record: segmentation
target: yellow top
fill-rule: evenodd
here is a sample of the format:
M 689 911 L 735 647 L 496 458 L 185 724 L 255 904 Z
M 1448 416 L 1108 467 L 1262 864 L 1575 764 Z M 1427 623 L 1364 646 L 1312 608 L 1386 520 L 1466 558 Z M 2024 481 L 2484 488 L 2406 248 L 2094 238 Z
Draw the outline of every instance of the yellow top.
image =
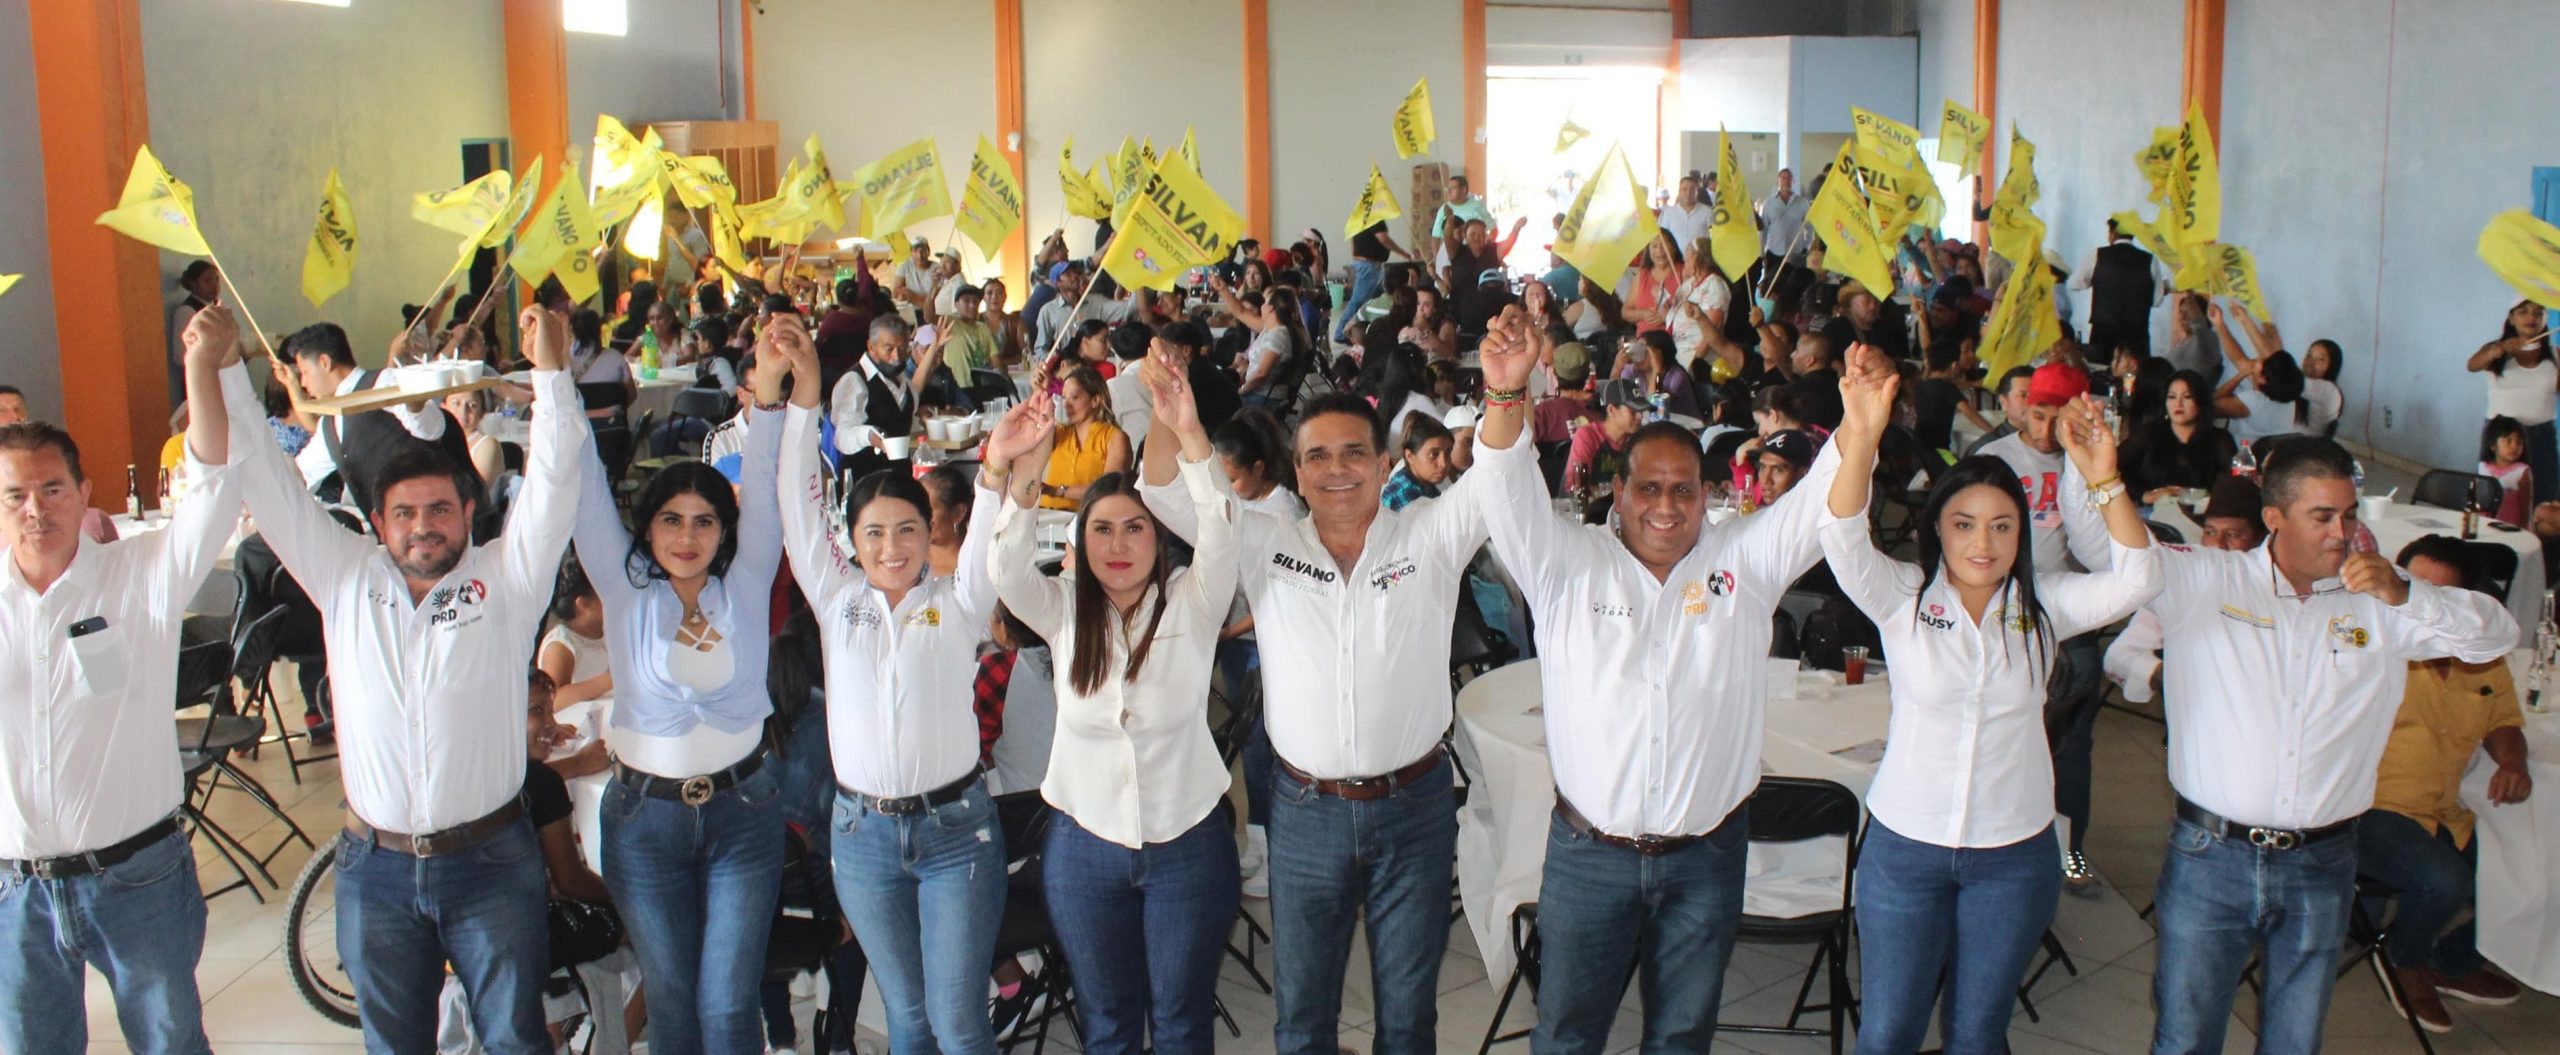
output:
M 1083 487 L 1091 485 L 1105 474 L 1112 441 L 1121 434 L 1116 425 L 1107 421 L 1097 420 L 1080 429 L 1073 424 L 1057 427 L 1055 441 L 1043 483 L 1059 487 Z M 1070 510 L 1079 508 L 1078 501 L 1047 495 L 1040 500 L 1043 508 Z
M 2504 660 L 2483 664 L 2467 664 L 2448 660 L 2409 663 L 2406 691 L 2379 766 L 2374 807 L 2412 818 L 2433 833 L 2441 827 L 2451 830 L 2458 845 L 2469 845 L 2475 816 L 2460 803 L 2458 792 L 2463 772 L 2487 735 L 2499 728 L 2522 726 L 2521 710 L 2510 671 Z

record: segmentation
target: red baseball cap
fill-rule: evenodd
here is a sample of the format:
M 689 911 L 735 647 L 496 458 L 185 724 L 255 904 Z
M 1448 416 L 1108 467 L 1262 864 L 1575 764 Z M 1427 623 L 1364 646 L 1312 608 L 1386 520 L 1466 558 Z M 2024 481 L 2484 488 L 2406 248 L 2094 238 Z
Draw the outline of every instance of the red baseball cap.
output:
M 2029 405 L 2058 406 L 2066 404 L 2088 393 L 2090 389 L 2090 378 L 2084 370 L 2062 363 L 2049 363 L 2035 369 L 2031 377 L 2027 396 Z

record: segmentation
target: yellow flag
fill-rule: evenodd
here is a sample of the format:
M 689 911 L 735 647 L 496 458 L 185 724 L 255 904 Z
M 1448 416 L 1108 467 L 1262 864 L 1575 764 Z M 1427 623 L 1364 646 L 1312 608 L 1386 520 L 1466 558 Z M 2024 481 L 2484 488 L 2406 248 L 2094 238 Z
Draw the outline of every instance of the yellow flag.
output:
M 1897 246 L 1912 223 L 1928 219 L 1929 203 L 1934 196 L 1934 184 L 1926 175 L 1925 167 L 1919 168 L 1853 140 L 1844 144 L 1843 159 L 1848 162 L 1847 170 L 1861 184 L 1883 245 Z M 1917 155 L 1910 155 L 1907 161 L 1917 163 Z
M 1613 288 L 1631 261 L 1657 237 L 1659 228 L 1643 187 L 1635 178 L 1619 144 L 1614 143 L 1566 212 L 1552 251 L 1601 288 Z
M 658 197 L 646 201 L 625 226 L 622 241 L 623 250 L 635 257 L 652 261 L 661 259 L 664 230 L 664 198 Z
M 978 245 L 987 256 L 993 257 L 1000 252 L 1005 238 L 1023 222 L 1023 196 L 1009 160 L 982 134 L 971 159 L 969 179 L 965 185 L 955 220 L 955 231 Z
M 711 239 L 715 257 L 733 272 L 744 272 L 749 266 L 742 249 L 735 207 L 715 209 L 710 215 Z
M 146 145 L 140 148 L 117 206 L 101 214 L 95 222 L 148 244 L 185 255 L 206 256 L 211 255 L 194 214 L 192 190 L 169 174 Z
M 527 283 L 539 284 L 544 277 L 557 277 L 574 301 L 583 302 L 596 296 L 600 289 L 593 250 L 602 243 L 600 227 L 583 193 L 575 185 L 575 180 L 565 174 L 555 184 L 509 258 L 509 266 Z
M 1880 300 L 1890 297 L 1895 287 L 1891 277 L 1890 255 L 1875 225 L 1870 208 L 1856 190 L 1854 177 L 1836 167 L 1824 181 L 1806 216 L 1815 236 L 1824 242 L 1824 269 L 1853 279 Z
M 1379 167 L 1373 162 L 1371 171 L 1358 200 L 1344 227 L 1345 238 L 1351 238 L 1374 224 L 1404 215 Z
M 1937 161 L 1960 165 L 1963 175 L 1970 176 L 1979 174 L 1981 150 L 1991 130 L 1989 118 L 1952 100 L 1943 100 Z
M 504 209 L 478 237 L 477 246 L 481 248 L 494 248 L 504 243 L 515 231 L 530 212 L 542 188 L 543 158 L 538 155 L 515 180 Z
M 2040 201 L 2041 187 L 2033 168 L 2033 161 L 2036 151 L 2035 146 L 2020 134 L 2013 122 L 2009 159 L 2006 172 L 1996 194 L 2009 195 L 2023 207 L 2031 207 Z
M 716 155 L 679 156 L 667 151 L 659 151 L 663 179 L 676 193 L 680 202 L 688 208 L 716 207 L 724 203 L 734 204 L 736 195 L 735 185 Z
M 2183 267 L 2183 255 L 2177 246 L 2169 242 L 2156 226 L 2141 219 L 2135 212 L 2128 210 L 2114 213 L 2110 219 L 2119 231 L 2132 238 L 2173 274 Z
M 1200 163 L 1194 127 L 1187 126 L 1184 135 L 1177 147 L 1175 156 L 1179 158 L 1196 172 L 1200 170 Z
M 2009 166 L 1990 206 L 1990 248 L 1996 254 L 2023 268 L 2040 262 L 2046 227 L 2032 212 L 2032 206 L 2040 195 L 2040 187 L 2033 169 L 2034 145 L 2017 134 L 2013 125 Z
M 1437 138 L 1426 77 L 1418 80 L 1394 112 L 1391 131 L 1400 158 L 1408 158 L 1428 152 Z
M 1225 259 L 1233 242 L 1243 235 L 1244 222 L 1195 170 L 1178 163 L 1159 163 L 1141 186 L 1099 265 L 1126 287 L 1170 290 L 1184 270 Z
M 302 272 L 302 293 L 316 309 L 351 283 L 353 260 L 357 245 L 357 228 L 338 172 L 333 166 L 324 189 L 313 234 L 307 247 Z
M 1862 108 L 1852 107 L 1854 139 L 1867 149 L 1901 164 L 1906 157 L 1916 159 L 1919 134 L 1912 126 Z
M 934 139 L 926 138 L 909 144 L 854 172 L 863 220 L 860 235 L 882 239 L 923 220 L 951 215 L 952 208 Z
M 1994 384 L 2011 369 L 2030 363 L 2062 338 L 2055 303 L 2054 281 L 2051 269 L 2040 259 L 2021 266 L 2002 289 L 1999 302 L 1986 322 L 1980 342 L 1978 358 L 1987 372 L 1985 384 Z
M 412 219 L 472 240 L 473 245 L 498 221 L 502 220 L 512 196 L 515 177 L 509 172 L 499 168 L 461 186 L 441 191 L 420 193 L 413 198 Z
M 1737 154 L 1724 129 L 1719 127 L 1717 180 L 1718 191 L 1710 237 L 1711 252 L 1720 270 L 1729 278 L 1738 281 L 1761 255 L 1761 236 L 1755 224 L 1750 205 L 1752 199 L 1739 166 Z
M 2549 308 L 2560 308 L 2560 229 L 2520 208 L 2496 215 L 2483 229 L 2477 243 L 2478 256 L 2500 277 L 2511 284 L 2525 297 Z
M 4 295 L 23 278 L 23 274 L 0 274 L 0 295 Z
M 1120 209 L 1137 194 L 1145 180 L 1149 167 L 1140 148 L 1135 140 L 1126 136 L 1112 157 L 1113 195 L 1113 215 L 1117 215 Z
M 2172 277 L 2173 289 L 2194 291 L 2235 300 L 2260 320 L 2269 318 L 2257 278 L 2253 255 L 2241 247 L 2220 242 L 2183 246 L 2185 262 Z
M 1103 176 L 1105 169 L 1099 164 L 1089 172 L 1079 173 L 1072 160 L 1072 136 L 1062 147 L 1059 159 L 1060 181 L 1068 212 L 1072 215 L 1097 220 L 1107 219 L 1112 212 L 1113 198 L 1107 186 L 1107 176 Z
M 2151 141 L 2134 157 L 2148 187 L 2148 200 L 2155 204 L 2165 204 L 2168 198 L 2171 173 L 2176 165 L 2181 130 L 2180 126 L 2161 126 L 2154 129 Z
M 2204 120 L 2199 106 L 2191 104 L 2185 123 L 2180 130 L 2177 154 L 2170 175 L 2167 200 L 2162 209 L 2161 227 L 2170 240 L 2181 245 L 2194 245 L 2218 241 L 2221 206 L 2218 161 L 2211 130 Z
M 1561 154 L 1590 136 L 1590 131 L 1567 117 L 1559 127 L 1553 153 Z
M 656 156 L 661 153 L 662 140 L 654 127 L 643 137 L 634 137 L 622 123 L 608 115 L 599 113 L 594 141 L 594 155 L 588 191 L 591 209 L 600 227 L 609 227 L 633 215 L 645 201 L 659 193 L 664 168 Z
M 803 155 L 806 160 L 797 183 L 783 188 L 783 194 L 806 219 L 830 229 L 843 228 L 845 221 L 844 204 L 836 189 L 836 183 L 818 135 L 813 132 L 804 143 Z

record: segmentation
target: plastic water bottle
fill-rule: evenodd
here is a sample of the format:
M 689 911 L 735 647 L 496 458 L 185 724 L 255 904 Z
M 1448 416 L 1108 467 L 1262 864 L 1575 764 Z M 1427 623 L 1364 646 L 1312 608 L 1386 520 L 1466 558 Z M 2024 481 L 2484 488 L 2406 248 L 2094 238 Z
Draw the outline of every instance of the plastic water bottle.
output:
M 2232 461 L 2232 476 L 2254 481 L 2258 478 L 2259 466 L 2252 449 L 2249 444 L 2240 444 Z
M 642 380 L 656 380 L 659 376 L 660 363 L 658 342 L 653 331 L 644 330 L 639 340 L 640 350 L 640 372 Z

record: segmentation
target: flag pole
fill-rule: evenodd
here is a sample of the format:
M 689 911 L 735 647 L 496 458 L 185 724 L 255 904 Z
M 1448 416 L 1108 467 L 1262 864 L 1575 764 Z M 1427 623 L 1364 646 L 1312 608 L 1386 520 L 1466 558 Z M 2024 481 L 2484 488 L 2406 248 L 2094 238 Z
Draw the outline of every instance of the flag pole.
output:
M 270 359 L 274 358 L 275 351 L 267 335 L 254 318 L 232 280 L 230 269 L 221 263 L 208 242 L 206 257 L 216 268 L 224 287 L 229 293 L 228 304 L 238 309 Z

